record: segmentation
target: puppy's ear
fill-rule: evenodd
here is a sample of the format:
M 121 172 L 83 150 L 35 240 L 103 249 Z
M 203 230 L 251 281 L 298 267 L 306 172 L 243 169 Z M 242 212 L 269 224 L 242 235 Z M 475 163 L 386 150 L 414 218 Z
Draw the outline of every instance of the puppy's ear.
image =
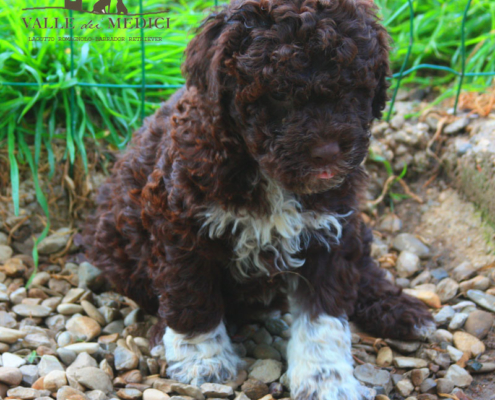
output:
M 389 60 L 389 37 L 385 30 L 382 26 L 377 26 L 377 37 L 379 49 L 378 51 L 378 55 L 375 61 L 375 76 L 377 83 L 374 96 L 372 103 L 372 114 L 375 119 L 380 119 L 383 111 L 386 105 L 386 101 L 388 100 L 387 90 L 391 84 L 385 79 L 391 75 Z
M 202 24 L 199 28 L 195 36 L 188 45 L 185 52 L 186 60 L 182 68 L 183 73 L 187 79 L 187 86 L 196 86 L 200 92 L 210 91 L 214 88 L 210 87 L 215 84 L 212 74 L 212 63 L 218 47 L 216 43 L 226 24 L 225 21 L 226 15 L 225 10 L 217 14 L 209 16 Z

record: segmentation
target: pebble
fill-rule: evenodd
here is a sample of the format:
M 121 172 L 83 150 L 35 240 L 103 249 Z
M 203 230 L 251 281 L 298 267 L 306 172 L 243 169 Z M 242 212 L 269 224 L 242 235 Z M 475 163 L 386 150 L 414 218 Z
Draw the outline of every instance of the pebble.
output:
M 99 390 L 93 390 L 92 391 L 88 391 L 84 394 L 90 399 L 88 400 L 107 400 L 107 397 L 105 393 Z
M 410 286 L 414 288 L 416 286 L 430 282 L 432 278 L 432 276 L 429 270 L 424 270 L 424 271 L 420 273 L 417 277 L 412 280 Z
M 255 347 L 253 351 L 253 356 L 257 359 L 273 359 L 279 361 L 281 361 L 282 358 L 280 353 L 276 349 L 269 345 L 264 344 L 260 344 Z
M 439 282 L 437 286 L 436 291 L 442 303 L 446 303 L 447 302 L 455 297 L 459 289 L 459 284 L 454 280 L 450 278 L 445 278 Z
M 442 130 L 445 134 L 450 135 L 457 133 L 463 130 L 469 125 L 470 121 L 470 119 L 466 117 L 462 117 L 458 119 L 457 119 L 453 122 L 445 126 L 446 127 Z
M 398 276 L 402 278 L 408 278 L 418 272 L 420 265 L 420 261 L 419 257 L 415 254 L 411 252 L 407 251 L 402 251 L 399 256 L 396 263 L 396 268 Z
M 441 308 L 441 301 L 439 297 L 435 292 L 426 290 L 422 290 L 415 288 L 417 289 L 404 289 L 404 293 L 408 294 L 420 300 L 430 307 L 433 308 Z
M 265 344 L 270 345 L 273 341 L 273 339 L 270 333 L 264 328 L 262 328 L 255 332 L 252 338 L 256 344 Z
M 57 306 L 57 312 L 63 315 L 68 315 L 79 314 L 83 313 L 84 310 L 82 306 L 77 304 L 68 303 L 64 304 L 63 303 Z
M 12 389 L 8 390 L 7 395 L 11 398 L 25 400 L 29 400 L 37 398 L 41 396 L 40 392 L 38 390 L 31 388 L 17 387 Z
M 437 393 L 442 393 L 449 394 L 453 391 L 454 387 L 454 383 L 452 380 L 445 378 L 439 378 L 437 381 Z
M 7 328 L 5 327 L 0 327 L 0 342 L 11 344 L 15 343 L 18 339 L 20 339 L 24 338 L 27 334 L 26 332 L 23 332 L 19 330 Z
M 89 341 L 101 334 L 101 328 L 99 324 L 94 320 L 88 317 L 84 316 L 74 316 L 66 322 L 66 327 L 67 331 L 71 332 L 76 338 L 84 340 Z
M 453 331 L 461 329 L 464 325 L 468 317 L 468 314 L 464 313 L 456 313 L 450 322 L 448 326 L 449 330 Z
M 479 355 L 485 351 L 485 345 L 479 339 L 472 335 L 466 332 L 458 331 L 453 334 L 453 340 L 454 346 L 458 349 L 471 355 L 475 357 Z
M 389 372 L 385 370 L 375 368 L 375 366 L 369 363 L 365 363 L 357 366 L 354 370 L 354 374 L 355 378 L 364 383 L 369 384 L 375 386 L 380 386 L 384 388 L 387 392 L 391 390 L 392 385 L 391 376 Z
M 383 231 L 387 231 L 393 233 L 400 231 L 402 228 L 402 222 L 400 218 L 396 215 L 394 214 L 388 214 L 380 221 L 379 226 L 379 230 Z
M 27 304 L 18 304 L 14 306 L 13 305 L 12 309 L 15 313 L 23 317 L 28 317 L 43 318 L 48 316 L 53 311 L 49 308 L 44 306 L 39 305 Z
M 417 341 L 402 341 L 394 339 L 385 339 L 385 342 L 395 349 L 402 353 L 411 353 L 419 349 L 421 343 Z
M 13 256 L 13 249 L 9 246 L 3 244 L 1 245 L 0 246 L 0 263 L 4 263 Z
M 63 386 L 65 387 L 60 388 L 57 393 L 57 400 L 89 400 L 88 398 L 83 392 L 76 389 L 68 386 Z
M 53 393 L 62 387 L 67 385 L 67 380 L 65 371 L 54 370 L 47 374 L 43 379 L 44 389 L 49 391 Z
M 470 385 L 473 380 L 472 376 L 463 368 L 453 363 L 449 368 L 446 373 L 444 378 L 451 380 L 455 386 L 460 387 L 466 387 Z
M 249 379 L 245 381 L 241 387 L 242 392 L 251 400 L 257 400 L 261 398 L 269 393 L 269 387 L 263 382 L 259 380 L 255 379 Z
M 71 288 L 62 299 L 62 303 L 74 303 L 79 300 L 82 296 L 84 294 L 85 290 L 80 288 Z
M 47 375 L 51 372 L 55 370 L 64 371 L 64 367 L 56 357 L 51 355 L 46 355 L 42 356 L 40 361 L 38 365 L 38 371 L 40 376 L 43 377 Z
M 104 281 L 97 278 L 101 275 L 101 271 L 99 269 L 88 262 L 83 262 L 79 265 L 78 272 L 79 282 L 78 287 L 85 289 L 89 289 L 94 291 L 99 289 L 103 285 Z
M 22 374 L 22 382 L 30 386 L 39 378 L 38 367 L 35 365 L 24 365 L 19 368 Z
M 460 291 L 465 294 L 466 294 L 468 290 L 473 289 L 483 291 L 487 290 L 490 286 L 490 279 L 484 276 L 477 276 L 471 279 L 460 283 Z
M 281 383 L 277 382 L 274 382 L 270 384 L 269 388 L 269 392 L 273 397 L 278 398 L 282 397 L 284 390 L 283 386 Z
M 404 357 L 400 356 L 394 358 L 394 365 L 398 368 L 410 369 L 415 368 L 423 368 L 427 366 L 427 361 L 419 358 L 409 357 Z
M 143 393 L 139 390 L 132 388 L 124 388 L 126 389 L 121 389 L 117 391 L 117 395 L 122 399 L 127 400 L 136 400 L 142 397 Z
M 113 388 L 112 382 L 106 373 L 100 369 L 92 366 L 85 367 L 75 370 L 74 375 L 77 382 L 90 389 L 95 390 L 100 390 L 106 393 L 112 392 Z
M 6 367 L 0 367 L 0 382 L 6 384 L 10 386 L 17 386 L 21 383 L 23 376 L 21 372 L 18 368 Z
M 2 354 L 2 363 L 3 367 L 7 367 L 18 368 L 23 365 L 26 364 L 26 360 L 14 354 L 7 352 L 6 352 Z
M 265 321 L 265 326 L 268 331 L 273 335 L 277 336 L 281 336 L 283 335 L 285 331 L 289 330 L 290 328 L 286 321 L 282 319 L 278 318 L 272 318 Z
M 42 272 L 38 272 L 34 277 L 32 281 L 32 285 L 35 286 L 44 286 L 49 281 L 50 277 L 51 277 L 49 273 L 45 271 L 40 271 Z
M 492 327 L 495 320 L 495 318 L 492 313 L 480 310 L 477 310 L 470 313 L 465 323 L 465 330 L 470 334 L 480 339 L 484 339 Z
M 119 345 L 114 352 L 115 361 L 115 368 L 118 370 L 130 370 L 134 369 L 138 366 L 139 362 L 139 358 L 131 351 Z
M 468 262 L 464 262 L 459 265 L 452 271 L 452 275 L 455 280 L 459 282 L 463 281 L 468 279 L 476 273 L 476 269 Z
M 377 365 L 378 365 L 382 367 L 387 367 L 391 365 L 393 360 L 393 353 L 390 347 L 384 346 L 378 352 L 376 360 Z
M 172 391 L 177 393 L 181 395 L 189 396 L 197 400 L 204 400 L 205 398 L 201 391 L 198 387 L 190 385 L 179 383 L 172 383 L 171 386 Z
M 437 384 L 435 380 L 431 378 L 428 378 L 424 380 L 424 381 L 420 386 L 420 390 L 422 393 L 433 392 L 434 390 L 437 386 Z
M 441 268 L 437 268 L 430 271 L 431 275 L 434 280 L 439 281 L 445 278 L 449 277 L 449 275 L 447 271 L 445 269 Z
M 397 391 L 398 391 L 400 395 L 405 396 L 409 396 L 407 395 L 411 394 L 414 389 L 413 385 L 409 379 L 403 379 L 396 384 Z
M 78 353 L 86 352 L 89 354 L 93 354 L 97 352 L 100 347 L 98 343 L 75 343 L 64 347 L 64 349 L 73 351 L 74 352 L 80 354 Z
M 201 390 L 204 395 L 209 398 L 212 397 L 221 398 L 225 398 L 234 395 L 234 390 L 229 386 L 219 384 L 211 383 L 206 383 L 202 385 L 201 386 Z
M 166 400 L 170 399 L 170 396 L 169 396 L 165 393 L 159 390 L 150 388 L 151 389 L 146 389 L 143 393 L 143 400 Z
M 40 254 L 47 255 L 56 253 L 64 249 L 66 246 L 70 236 L 70 228 L 61 228 L 51 235 L 42 240 L 38 245 L 38 251 Z
M 456 314 L 454 309 L 450 306 L 444 306 L 434 317 L 435 322 L 439 325 L 444 325 L 448 323 L 455 315 Z
M 432 343 L 440 343 L 445 342 L 452 343 L 453 339 L 453 337 L 452 333 L 446 330 L 442 329 L 438 329 L 427 339 Z
M 17 289 L 10 294 L 10 301 L 14 304 L 19 304 L 24 301 L 27 297 L 27 292 L 25 288 L 23 287 Z
M 459 361 L 463 356 L 464 353 L 460 350 L 459 350 L 452 346 L 447 346 L 447 351 L 452 361 L 455 362 Z
M 258 360 L 250 367 L 248 376 L 255 379 L 259 380 L 265 383 L 270 383 L 275 381 L 279 379 L 282 373 L 282 364 L 280 361 L 267 359 L 268 360 Z
M 95 306 L 88 301 L 84 300 L 83 299 L 80 303 L 87 315 L 96 321 L 99 325 L 103 326 L 107 324 L 106 323 L 105 319 Z
M 413 235 L 408 233 L 403 233 L 396 236 L 392 244 L 393 248 L 400 251 L 408 251 L 415 254 L 421 258 L 427 258 L 430 254 L 430 250 L 426 245 Z
M 414 369 L 412 370 L 410 375 L 411 377 L 411 381 L 415 387 L 416 387 L 420 386 L 429 375 L 430 371 L 428 368 L 423 368 L 419 369 Z

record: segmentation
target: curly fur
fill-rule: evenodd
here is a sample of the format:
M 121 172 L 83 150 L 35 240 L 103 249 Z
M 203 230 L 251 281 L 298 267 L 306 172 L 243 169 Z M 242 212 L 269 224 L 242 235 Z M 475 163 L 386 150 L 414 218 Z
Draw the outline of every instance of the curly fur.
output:
M 337 318 L 345 314 L 374 335 L 403 338 L 419 335 L 432 319 L 426 308 L 385 279 L 384 274 L 370 257 L 371 234 L 360 218 L 359 205 L 366 187 L 366 176 L 362 164 L 368 150 L 370 123 L 380 117 L 385 104 L 389 70 L 387 33 L 377 19 L 372 1 L 360 0 L 238 0 L 207 18 L 188 47 L 183 69 L 187 83 L 135 133 L 130 147 L 115 165 L 112 175 L 100 190 L 98 213 L 89 223 L 86 238 L 89 257 L 114 284 L 117 290 L 139 303 L 143 309 L 160 317 L 160 328 L 167 326 L 176 333 L 192 337 L 214 331 L 228 313 L 238 313 L 242 307 L 284 298 L 288 293 L 299 305 L 306 318 L 314 321 L 325 316 Z M 313 393 L 306 398 L 333 399 L 332 395 Z M 334 150 L 332 154 L 319 155 L 325 146 Z

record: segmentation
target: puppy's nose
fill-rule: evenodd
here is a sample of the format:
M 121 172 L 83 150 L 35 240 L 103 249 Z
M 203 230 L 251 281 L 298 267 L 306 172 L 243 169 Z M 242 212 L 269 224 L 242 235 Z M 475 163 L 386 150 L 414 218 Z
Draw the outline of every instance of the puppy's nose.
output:
M 331 142 L 326 144 L 314 147 L 311 151 L 311 157 L 317 162 L 323 164 L 333 161 L 340 152 L 340 148 L 337 142 Z

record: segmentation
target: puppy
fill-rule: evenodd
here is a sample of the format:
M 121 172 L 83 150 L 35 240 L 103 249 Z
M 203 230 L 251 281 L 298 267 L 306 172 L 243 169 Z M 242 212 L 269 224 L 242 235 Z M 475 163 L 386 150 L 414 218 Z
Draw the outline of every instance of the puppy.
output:
M 390 283 L 370 256 L 371 234 L 360 218 L 359 205 L 366 188 L 366 175 L 362 164 L 368 150 L 371 122 L 380 117 L 387 98 L 389 36 L 377 20 L 375 6 L 368 0 L 240 0 L 207 18 L 187 48 L 183 70 L 188 82 L 154 115 L 147 118 L 99 194 L 99 207 L 87 237 L 89 259 L 104 271 L 119 292 L 135 300 L 145 311 L 158 315 L 165 330 L 163 339 L 170 378 L 183 382 L 223 382 L 235 378 L 239 362 L 225 329 L 225 315 L 285 297 L 293 315 L 292 336 L 288 348 L 288 375 L 294 400 L 354 400 L 370 397 L 353 375 L 349 318 L 374 336 L 406 339 L 422 337 L 433 330 L 432 318 L 425 306 Z
M 99 0 L 94 4 L 93 9 L 93 13 L 96 13 L 103 14 L 107 13 L 107 6 L 109 9 L 110 3 L 111 5 L 111 0 Z

